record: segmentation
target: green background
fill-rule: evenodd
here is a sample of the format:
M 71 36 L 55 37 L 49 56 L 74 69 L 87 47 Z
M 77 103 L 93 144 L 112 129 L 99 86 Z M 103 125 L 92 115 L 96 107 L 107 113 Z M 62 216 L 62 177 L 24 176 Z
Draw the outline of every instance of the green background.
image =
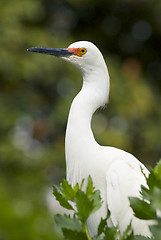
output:
M 0 7 L 0 240 L 21 240 L 58 239 L 53 225 L 53 214 L 49 206 L 49 193 L 52 188 L 52 184 L 58 184 L 65 175 L 64 138 L 67 118 L 71 102 L 81 87 L 82 80 L 78 71 L 74 67 L 60 59 L 52 57 L 26 52 L 27 48 L 35 46 L 50 47 L 67 47 L 70 43 L 80 40 L 86 40 L 91 41 L 98 46 L 105 58 L 108 67 L 111 80 L 110 102 L 106 109 L 97 111 L 92 122 L 92 126 L 96 139 L 100 144 L 113 146 L 129 151 L 147 166 L 154 166 L 161 156 L 161 16 L 161 0 L 95 0 L 91 1 L 87 0 L 78 1 L 72 0 L 0 0 Z

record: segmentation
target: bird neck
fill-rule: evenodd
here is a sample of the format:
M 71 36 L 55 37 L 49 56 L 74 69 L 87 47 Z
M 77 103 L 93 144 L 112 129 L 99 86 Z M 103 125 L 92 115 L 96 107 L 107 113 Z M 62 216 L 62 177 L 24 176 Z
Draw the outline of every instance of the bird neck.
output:
M 79 166 L 80 162 L 88 158 L 92 159 L 90 155 L 90 150 L 98 146 L 97 142 L 95 140 L 93 133 L 91 129 L 91 122 L 93 113 L 101 106 L 103 106 L 107 103 L 109 94 L 109 79 L 107 71 L 104 71 L 105 74 L 97 72 L 90 76 L 84 75 L 83 85 L 81 90 L 75 98 L 72 103 L 68 119 L 66 134 L 65 145 L 65 149 L 67 169 L 67 179 L 71 182 L 69 177 L 74 175 L 74 167 L 75 165 Z M 100 79 L 100 81 L 97 80 Z M 73 168 L 73 173 L 72 171 Z

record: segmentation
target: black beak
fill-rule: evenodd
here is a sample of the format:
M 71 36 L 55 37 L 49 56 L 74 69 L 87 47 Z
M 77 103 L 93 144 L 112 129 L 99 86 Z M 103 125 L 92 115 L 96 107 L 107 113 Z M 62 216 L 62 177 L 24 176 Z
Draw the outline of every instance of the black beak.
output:
M 33 47 L 26 50 L 28 51 L 35 52 L 44 54 L 51 55 L 59 57 L 68 57 L 74 54 L 75 53 L 68 50 L 69 49 L 59 48 L 49 48 L 37 47 Z

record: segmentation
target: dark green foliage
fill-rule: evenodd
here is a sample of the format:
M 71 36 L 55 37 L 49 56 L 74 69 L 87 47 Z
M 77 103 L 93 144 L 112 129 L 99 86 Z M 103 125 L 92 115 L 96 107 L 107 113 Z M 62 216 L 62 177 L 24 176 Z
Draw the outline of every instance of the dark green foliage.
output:
M 64 238 L 71 239 L 70 236 L 72 237 L 72 230 L 75 237 L 85 235 L 88 240 L 89 238 L 89 234 L 87 228 L 87 218 L 91 215 L 89 214 L 93 213 L 100 208 L 102 203 L 101 200 L 100 193 L 99 191 L 94 189 L 93 183 L 91 177 L 89 176 L 88 178 L 86 192 L 83 192 L 82 187 L 83 187 L 84 179 L 82 182 L 80 186 L 77 183 L 72 189 L 72 187 L 67 181 L 63 179 L 61 185 L 60 191 L 59 192 L 55 186 L 54 185 L 54 190 L 53 192 L 56 198 L 59 202 L 61 206 L 67 206 L 66 209 L 69 209 L 68 203 L 69 199 L 73 204 L 71 205 L 75 206 L 72 208 L 73 212 L 73 217 L 65 215 L 64 216 L 58 215 L 55 216 L 55 220 L 62 230 L 64 235 Z
M 144 219 L 150 219 L 155 220 L 154 225 L 150 226 L 150 229 L 153 235 L 155 240 L 157 240 L 161 239 L 161 160 L 160 160 L 154 169 L 150 171 L 150 175 L 147 179 L 148 189 L 143 186 L 142 187 L 142 200 L 140 199 L 134 198 L 130 198 L 130 203 L 136 216 L 139 218 Z
M 160 217 L 161 217 L 158 213 L 161 209 L 161 163 L 161 159 L 154 169 L 150 171 L 149 177 L 147 178 L 147 182 L 148 188 L 142 186 L 142 199 L 134 198 L 135 197 L 130 197 L 130 204 L 133 209 L 135 214 L 138 218 L 145 219 L 154 219 L 159 222 L 158 223 L 160 226 Z
M 63 179 L 60 186 L 61 190 L 65 197 L 69 200 L 74 200 L 76 193 L 78 192 L 79 186 L 77 183 L 73 189 L 72 187 L 67 181 Z
M 158 222 L 158 225 L 151 226 L 150 229 L 153 235 L 155 240 L 160 240 L 161 238 L 161 220 L 156 221 Z
M 60 193 L 56 187 L 57 186 L 53 186 L 53 193 L 55 196 L 57 201 L 59 201 L 60 205 L 65 208 L 67 209 L 71 209 L 72 211 L 73 207 L 70 205 L 72 204 L 69 204 L 68 200 L 64 197 L 66 196 L 64 196 Z
M 99 224 L 98 228 L 98 232 L 97 232 L 99 236 L 103 231 L 104 233 L 104 231 L 107 226 L 107 221 L 110 216 L 110 211 L 107 212 L 107 217 L 104 219 L 101 218 L 100 224 Z
M 73 188 L 66 180 L 62 180 L 60 192 L 54 185 L 54 190 L 53 192 L 60 204 L 67 207 L 64 208 L 69 209 L 67 204 L 69 200 L 73 202 L 73 212 L 70 217 L 70 215 L 55 215 L 55 220 L 57 224 L 62 230 L 64 238 L 69 240 L 78 239 L 91 239 L 89 235 L 88 231 L 87 222 L 87 218 L 93 213 L 100 208 L 102 203 L 99 191 L 94 188 L 92 180 L 90 176 L 88 178 L 86 190 L 84 193 L 82 189 L 84 181 L 83 179 L 81 186 L 77 184 Z M 110 216 L 109 210 L 105 219 L 101 219 L 101 221 L 98 227 L 98 234 L 92 238 L 94 240 L 104 240 L 109 239 L 114 240 L 118 239 L 118 230 L 116 226 L 111 228 L 107 226 L 107 221 Z M 133 235 L 129 225 L 123 236 L 121 240 L 131 240 Z M 64 199 L 67 201 L 64 203 Z
M 134 240 L 135 239 L 133 233 L 131 226 L 131 223 L 130 223 L 125 231 L 120 239 L 121 240 Z
M 66 229 L 62 229 L 64 237 L 64 240 L 72 240 L 70 239 L 75 240 L 88 240 L 88 239 L 85 233 L 71 230 Z
M 149 210 L 149 207 L 150 203 L 147 203 L 147 202 L 136 197 L 129 197 L 130 203 L 130 205 L 133 209 L 135 213 L 135 217 L 136 216 L 141 219 L 144 219 L 149 220 L 155 218 L 156 214 L 155 215 L 155 211 L 148 212 L 151 210 L 147 211 L 148 208 Z
M 97 235 L 91 238 L 88 233 L 87 220 L 91 213 L 93 213 L 100 208 L 102 203 L 99 191 L 94 188 L 92 180 L 90 176 L 88 178 L 87 185 L 85 191 L 82 190 L 84 179 L 80 187 L 77 183 L 73 188 L 66 180 L 62 180 L 61 189 L 58 195 L 58 190 L 53 192 L 54 194 L 59 201 L 60 204 L 62 204 L 62 199 L 66 198 L 66 201 L 71 201 L 73 207 L 71 216 L 63 215 L 56 215 L 55 220 L 58 225 L 62 230 L 65 239 L 71 240 L 76 238 L 76 237 L 84 239 L 93 240 L 118 240 L 116 239 L 125 240 L 161 240 L 161 217 L 158 213 L 158 210 L 161 209 L 161 200 L 160 196 L 161 192 L 161 174 L 161 160 L 154 169 L 150 171 L 149 177 L 147 179 L 148 188 L 143 187 L 141 192 L 142 198 L 129 197 L 130 203 L 136 217 L 142 219 L 151 220 L 155 221 L 153 225 L 150 226 L 150 230 L 153 236 L 152 238 L 148 238 L 141 236 L 134 236 L 134 234 L 130 224 L 124 232 L 122 236 L 120 236 L 119 231 L 119 227 L 109 227 L 107 224 L 108 218 L 111 216 L 109 210 L 105 219 L 101 219 L 100 223 L 98 227 Z M 62 196 L 59 198 L 56 196 Z
M 75 201 L 78 213 L 79 213 L 79 217 L 82 222 L 85 223 L 88 217 L 92 212 L 94 207 L 93 202 L 94 201 L 90 201 L 90 200 L 86 194 L 82 191 L 78 190 L 77 194 L 76 195 Z
M 74 231 L 81 232 L 81 224 L 80 224 L 79 220 L 74 217 L 75 218 L 72 218 L 68 215 L 58 215 L 60 214 L 57 215 L 54 217 L 57 224 L 58 225 L 63 229 L 67 229 L 71 230 L 72 229 Z

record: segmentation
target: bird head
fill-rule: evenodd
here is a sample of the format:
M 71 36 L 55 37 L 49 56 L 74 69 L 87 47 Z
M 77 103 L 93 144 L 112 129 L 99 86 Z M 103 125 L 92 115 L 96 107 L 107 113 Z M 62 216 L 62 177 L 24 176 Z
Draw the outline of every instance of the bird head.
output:
M 80 69 L 80 71 L 84 73 L 90 71 L 90 72 L 99 67 L 102 67 L 102 65 L 105 65 L 103 57 L 101 53 L 97 47 L 92 43 L 87 41 L 81 41 L 73 43 L 67 48 L 51 48 L 35 47 L 27 49 L 29 51 L 34 52 L 51 55 L 59 57 L 69 62 L 70 62 Z

